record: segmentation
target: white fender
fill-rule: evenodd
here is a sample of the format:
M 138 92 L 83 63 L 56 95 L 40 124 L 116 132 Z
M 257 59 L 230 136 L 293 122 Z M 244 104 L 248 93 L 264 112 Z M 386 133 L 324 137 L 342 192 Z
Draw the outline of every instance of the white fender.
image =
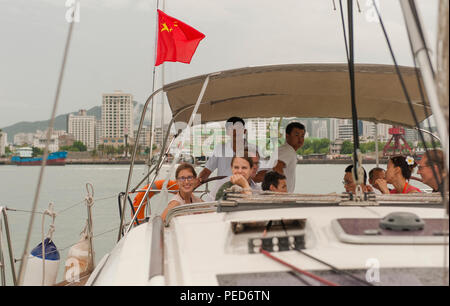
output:
M 28 259 L 24 276 L 23 286 L 42 286 L 43 267 L 42 248 L 42 243 L 38 244 L 31 252 L 30 258 Z M 55 284 L 58 272 L 58 269 L 60 261 L 60 255 L 55 244 L 49 238 L 44 239 L 45 265 L 45 275 L 44 286 L 51 286 Z
M 90 268 L 89 265 L 91 256 L 90 252 L 88 236 L 84 233 L 83 233 L 78 243 L 72 246 L 69 251 L 67 257 L 65 264 L 65 280 L 71 282 L 78 282 L 80 274 L 86 271 Z

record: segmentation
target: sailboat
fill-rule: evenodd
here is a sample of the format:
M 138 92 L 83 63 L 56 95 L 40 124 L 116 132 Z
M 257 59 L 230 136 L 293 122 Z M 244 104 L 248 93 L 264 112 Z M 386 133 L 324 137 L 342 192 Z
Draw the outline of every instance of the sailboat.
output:
M 127 196 L 122 197 L 117 243 L 98 263 L 86 282 L 87 286 L 124 285 L 180 285 L 184 286 L 237 285 L 365 285 L 440 285 L 448 283 L 448 198 L 447 192 L 415 195 L 376 195 L 360 191 L 356 194 L 279 194 L 268 192 L 246 195 L 230 191 L 223 200 L 182 205 L 170 210 L 164 220 L 156 213 L 147 215 L 143 222 L 136 222 L 137 216 L 144 208 L 144 200 L 151 189 L 141 189 L 144 181 L 148 180 L 150 186 L 154 183 L 172 146 L 169 142 L 169 126 L 158 160 L 137 186 L 130 186 L 136 152 L 135 146 L 128 178 L 123 195 L 141 192 L 146 193 L 128 221 Z M 333 117 L 365 120 L 413 127 L 433 113 L 441 125 L 448 125 L 448 118 L 439 121 L 442 110 L 437 104 L 429 84 L 436 84 L 427 74 L 421 63 L 422 78 L 418 81 L 428 92 L 423 96 L 417 81 L 417 68 L 394 65 L 353 64 L 351 42 L 347 64 L 298 64 L 249 67 L 211 73 L 168 84 L 152 93 L 144 106 L 137 137 L 140 133 L 148 104 L 161 92 L 166 93 L 173 116 L 170 125 L 183 121 L 191 129 L 196 114 L 201 114 L 201 123 L 224 120 L 238 113 L 243 118 L 262 117 Z M 161 189 L 160 206 L 166 204 L 170 185 Z M 448 27 L 442 27 L 447 34 L 443 41 L 447 48 L 442 54 L 448 64 Z M 355 170 L 362 166 L 356 147 L 354 157 Z M 405 15 L 414 8 L 403 1 Z M 444 143 L 447 165 L 446 173 L 448 178 L 448 144 Z M 176 164 L 182 150 L 174 154 L 172 166 Z M 441 140 L 449 136 L 440 128 Z M 446 96 L 448 105 L 448 84 L 445 82 Z M 448 79 L 448 71 L 438 72 Z M 416 117 L 403 116 L 412 111 Z M 180 143 L 180 139 L 174 138 L 171 143 Z M 448 24 L 448 3 L 446 8 Z
M 241 285 L 445 285 L 448 274 L 448 199 L 445 193 L 413 195 L 333 194 L 329 195 L 263 193 L 250 195 L 230 192 L 224 200 L 181 205 L 169 211 L 165 220 L 156 214 L 147 216 L 148 221 L 138 225 L 134 222 L 144 203 L 143 199 L 131 220 L 125 223 L 126 202 L 122 202 L 121 227 L 117 243 L 111 251 L 103 257 L 88 280 L 87 285 L 180 285 L 184 286 Z M 260 117 L 333 117 L 358 119 L 415 127 L 415 120 L 405 114 L 412 109 L 419 123 L 436 109 L 428 95 L 424 100 L 417 83 L 416 69 L 411 67 L 353 64 L 350 51 L 349 64 L 300 64 L 251 67 L 211 73 L 168 84 L 153 93 L 147 101 L 147 105 L 160 90 L 166 93 L 173 116 L 171 123 L 184 122 L 191 128 L 195 114 L 201 114 L 201 123 L 224 120 L 237 114 L 245 118 Z M 147 176 L 154 183 L 164 158 L 162 153 L 157 164 Z M 358 118 L 348 105 L 356 91 Z M 140 187 L 130 188 L 131 167 L 125 193 L 136 192 Z M 354 88 L 349 92 L 349 73 L 354 82 Z M 412 8 L 403 2 L 405 15 Z M 169 148 L 166 135 L 165 149 Z M 140 191 L 147 195 L 149 189 Z M 400 74 L 403 82 L 397 81 Z

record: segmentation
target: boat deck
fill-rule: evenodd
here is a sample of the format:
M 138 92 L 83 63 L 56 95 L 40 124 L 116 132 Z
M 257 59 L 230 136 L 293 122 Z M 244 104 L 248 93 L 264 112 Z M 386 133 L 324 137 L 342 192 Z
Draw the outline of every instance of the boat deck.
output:
M 274 220 L 285 219 L 306 219 L 306 252 L 341 269 L 365 271 L 372 266 L 388 273 L 383 275 L 391 280 L 393 275 L 398 274 L 399 269 L 403 269 L 404 273 L 401 279 L 401 284 L 426 284 L 424 277 L 414 276 L 411 269 L 422 269 L 440 274 L 444 265 L 448 266 L 448 245 L 421 245 L 417 244 L 401 245 L 353 244 L 340 242 L 332 227 L 332 220 L 339 218 L 381 218 L 394 211 L 403 211 L 415 213 L 424 218 L 444 218 L 445 213 L 443 209 L 395 207 L 314 207 L 310 208 L 289 208 L 258 211 L 245 211 L 222 213 L 210 213 L 179 216 L 172 219 L 169 227 L 164 229 L 164 285 L 220 285 L 230 281 L 230 276 L 239 276 L 265 274 L 264 280 L 266 285 L 283 285 L 276 277 L 270 282 L 271 277 L 291 270 L 259 253 L 251 254 L 248 249 L 248 240 L 250 236 L 257 238 L 262 236 L 262 232 L 245 234 L 241 236 L 234 234 L 231 227 L 232 222 L 253 221 L 268 221 L 267 216 Z M 149 275 L 152 229 L 151 222 L 134 228 L 113 250 L 95 281 L 95 285 L 140 285 L 149 284 Z M 295 250 L 271 253 L 290 263 L 308 271 L 329 272 L 329 267 L 296 252 Z M 276 233 L 269 231 L 267 237 L 277 234 L 284 235 L 284 231 Z M 442 244 L 448 243 L 448 236 L 442 236 Z M 438 283 L 443 278 L 438 277 Z

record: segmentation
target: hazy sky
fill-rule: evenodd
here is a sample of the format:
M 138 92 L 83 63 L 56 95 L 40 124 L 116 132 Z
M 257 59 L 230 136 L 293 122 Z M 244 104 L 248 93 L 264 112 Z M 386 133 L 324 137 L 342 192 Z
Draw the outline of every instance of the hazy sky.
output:
M 333 11 L 333 0 L 166 0 L 164 12 L 200 30 L 206 37 L 200 44 L 191 64 L 165 63 L 165 83 L 210 72 L 250 66 L 295 63 L 345 62 L 345 50 L 339 11 Z M 80 21 L 75 26 L 57 114 L 91 108 L 101 104 L 102 93 L 118 90 L 133 94 L 135 100 L 142 104 L 151 92 L 154 56 L 156 17 L 156 0 L 80 0 Z M 67 10 L 66 0 L 0 0 L 0 128 L 22 121 L 47 120 L 50 116 L 65 42 L 69 26 L 65 18 Z M 363 12 L 355 14 L 355 56 L 358 63 L 392 64 L 379 24 L 370 20 L 370 0 L 359 0 Z M 379 5 L 400 65 L 413 65 L 406 32 L 398 0 L 381 0 Z M 435 47 L 438 0 L 417 0 L 432 51 Z

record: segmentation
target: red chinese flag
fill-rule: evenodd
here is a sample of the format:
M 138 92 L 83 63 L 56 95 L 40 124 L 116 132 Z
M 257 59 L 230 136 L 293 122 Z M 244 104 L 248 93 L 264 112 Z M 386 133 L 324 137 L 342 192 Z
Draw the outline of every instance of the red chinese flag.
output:
M 157 52 L 155 67 L 166 61 L 177 62 L 190 63 L 192 57 L 199 43 L 205 36 L 205 35 L 188 25 L 166 14 L 160 10 L 158 10 L 158 23 L 159 27 L 158 31 Z

